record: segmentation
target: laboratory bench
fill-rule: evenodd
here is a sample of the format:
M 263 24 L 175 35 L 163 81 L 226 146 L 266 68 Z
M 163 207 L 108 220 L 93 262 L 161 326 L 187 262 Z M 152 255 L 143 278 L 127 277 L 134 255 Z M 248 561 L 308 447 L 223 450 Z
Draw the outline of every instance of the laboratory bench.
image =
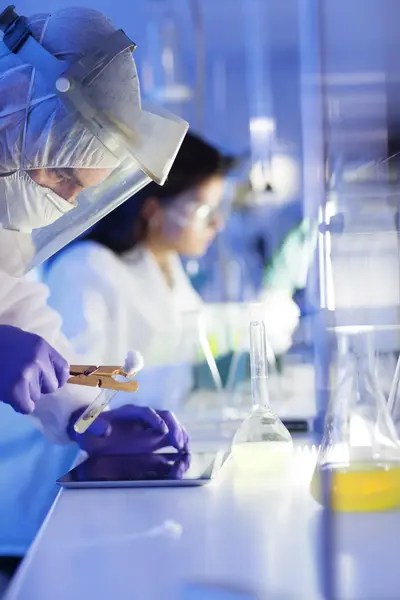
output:
M 92 599 L 133 600 L 251 600 L 311 600 L 325 598 L 360 600 L 396 600 L 400 598 L 400 512 L 368 514 L 334 514 L 321 508 L 310 495 L 309 488 L 317 451 L 309 436 L 296 436 L 292 463 L 285 472 L 262 476 L 240 471 L 231 459 L 226 463 L 216 480 L 203 487 L 183 488 L 62 490 L 5 596 L 6 600 L 83 600 Z

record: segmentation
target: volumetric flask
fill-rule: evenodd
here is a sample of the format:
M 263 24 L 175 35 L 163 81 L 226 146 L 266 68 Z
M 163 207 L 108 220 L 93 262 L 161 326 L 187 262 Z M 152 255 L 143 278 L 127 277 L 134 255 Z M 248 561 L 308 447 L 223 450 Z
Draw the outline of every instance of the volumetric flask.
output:
M 250 354 L 252 409 L 250 413 L 239 427 L 233 439 L 232 452 L 235 462 L 239 467 L 251 471 L 279 471 L 286 462 L 287 457 L 292 454 L 292 440 L 290 434 L 277 415 L 272 411 L 269 400 L 267 377 L 267 352 L 265 327 L 264 322 L 253 316 L 250 325 Z

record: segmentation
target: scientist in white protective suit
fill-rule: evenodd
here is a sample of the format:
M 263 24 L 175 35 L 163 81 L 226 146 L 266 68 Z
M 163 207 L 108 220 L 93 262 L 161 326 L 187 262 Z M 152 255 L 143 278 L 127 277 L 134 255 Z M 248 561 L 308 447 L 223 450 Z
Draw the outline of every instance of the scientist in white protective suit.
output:
M 133 198 L 116 209 L 81 238 L 53 257 L 45 269 L 45 278 L 50 290 L 49 303 L 62 315 L 64 332 L 78 353 L 86 355 L 96 347 L 96 360 L 101 362 L 118 361 L 122 357 L 126 347 L 135 347 L 143 354 L 146 364 L 157 367 L 159 376 L 151 376 L 151 368 L 138 377 L 143 383 L 135 398 L 156 408 L 178 409 L 191 383 L 185 375 L 185 361 L 192 358 L 190 339 L 196 336 L 196 315 L 201 313 L 205 316 L 215 308 L 207 306 L 192 286 L 180 260 L 180 256 L 199 257 L 205 253 L 223 225 L 223 216 L 220 204 L 225 176 L 237 161 L 232 157 L 225 155 L 190 131 L 182 144 L 165 186 L 161 187 L 151 184 Z M 265 311 L 270 339 L 274 352 L 281 353 L 290 347 L 292 334 L 298 322 L 299 311 L 294 301 L 281 295 L 278 303 L 265 298 Z M 234 320 L 227 318 L 226 324 L 231 330 L 247 328 L 247 311 L 243 311 L 246 323 L 237 323 L 238 312 L 234 312 Z M 228 311 L 225 307 L 217 319 L 224 320 Z
M 69 376 L 69 361 L 78 362 L 70 345 L 60 332 L 60 317 L 46 305 L 47 288 L 19 278 L 73 239 L 152 180 L 163 185 L 188 126 L 179 119 L 159 115 L 142 109 L 133 52 L 135 45 L 121 30 L 117 30 L 100 12 L 84 8 L 67 8 L 50 15 L 38 15 L 25 19 L 9 7 L 0 14 L 0 356 L 2 367 L 0 382 L 0 548 L 1 554 L 21 555 L 31 532 L 24 531 L 24 518 L 28 519 L 36 503 L 45 504 L 38 476 L 46 472 L 59 475 L 51 465 L 51 447 L 35 446 L 39 432 L 31 427 L 31 420 L 12 411 L 33 415 L 34 420 L 52 441 L 64 443 L 74 440 L 90 452 L 112 452 L 115 445 L 128 451 L 146 451 L 168 445 L 181 449 L 187 446 L 186 434 L 172 414 L 134 406 L 107 412 L 82 437 L 74 433 L 71 423 L 92 399 L 95 391 L 65 384 Z M 137 435 L 130 435 L 129 422 Z M 7 547 L 7 534 L 12 539 Z

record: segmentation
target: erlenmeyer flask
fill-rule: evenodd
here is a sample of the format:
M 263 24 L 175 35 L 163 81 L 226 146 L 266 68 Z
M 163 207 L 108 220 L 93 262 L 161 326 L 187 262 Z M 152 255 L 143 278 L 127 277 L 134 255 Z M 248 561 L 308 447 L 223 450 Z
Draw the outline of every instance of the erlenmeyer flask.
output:
M 340 371 L 336 391 L 332 396 L 326 416 L 324 433 L 311 485 L 311 493 L 318 502 L 338 511 L 378 511 L 400 507 L 400 448 L 394 425 L 375 375 L 367 335 L 363 332 L 348 334 L 339 359 Z
M 265 325 L 262 320 L 252 318 L 250 325 L 250 350 L 252 409 L 248 416 L 239 427 L 233 439 L 232 448 L 232 454 L 238 466 L 249 471 L 279 471 L 292 451 L 292 440 L 290 434 L 277 415 L 272 411 L 269 400 L 267 381 L 267 359 Z
M 390 390 L 388 402 L 388 408 L 395 426 L 398 435 L 400 428 L 400 356 L 399 356 Z

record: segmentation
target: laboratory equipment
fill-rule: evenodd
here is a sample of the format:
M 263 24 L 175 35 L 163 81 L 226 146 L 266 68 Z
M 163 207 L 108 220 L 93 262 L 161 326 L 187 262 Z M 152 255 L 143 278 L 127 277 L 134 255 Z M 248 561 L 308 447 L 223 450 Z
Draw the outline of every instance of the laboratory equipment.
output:
M 399 391 L 400 377 L 400 355 L 396 367 L 390 391 L 388 401 L 388 408 L 395 426 L 397 432 L 399 431 L 400 419 L 400 400 L 399 396 L 400 390 Z
M 248 470 L 276 471 L 281 469 L 285 464 L 292 451 L 292 440 L 290 434 L 277 415 L 272 411 L 269 401 L 267 378 L 267 351 L 265 326 L 263 320 L 259 318 L 258 313 L 263 310 L 262 305 L 256 305 L 250 324 L 250 352 L 252 411 L 239 427 L 233 439 L 232 452 L 236 464 Z
M 181 453 L 157 453 L 104 456 L 93 456 L 76 467 L 57 481 L 60 486 L 73 488 L 120 487 L 160 487 L 183 486 L 202 486 L 214 478 L 230 455 L 227 451 L 220 450 L 216 452 L 198 452 L 193 454 Z
M 209 315 L 199 311 L 189 311 L 182 314 L 181 332 L 178 346 L 180 359 L 185 361 L 187 366 L 187 384 L 184 395 L 181 399 L 180 405 L 177 409 L 178 416 L 188 428 L 191 433 L 195 438 L 199 435 L 209 438 L 218 437 L 220 426 L 224 416 L 225 404 L 224 388 L 220 370 L 221 362 L 218 356 L 218 351 L 221 347 L 218 343 L 220 337 L 213 335 L 212 318 L 210 323 Z
M 311 483 L 311 493 L 318 502 L 338 511 L 382 511 L 400 507 L 400 448 L 394 425 L 387 406 L 385 398 L 379 387 L 373 367 L 374 359 L 367 334 L 361 330 L 354 330 L 339 338 L 339 371 L 338 382 L 329 404 L 326 417 L 324 434 L 317 459 L 317 463 Z
M 119 391 L 128 391 L 133 392 L 137 390 L 138 386 L 137 382 L 132 380 L 143 367 L 143 359 L 140 353 L 136 352 L 129 352 L 125 360 L 123 367 L 110 366 L 106 367 L 87 366 L 81 365 L 71 366 L 71 377 L 67 383 L 97 387 L 101 389 L 100 393 L 81 415 L 74 425 L 74 430 L 81 434 L 85 432 L 94 421 L 108 405 L 115 394 Z
M 192 99 L 194 92 L 194 83 L 192 75 L 185 70 L 183 60 L 184 52 L 182 47 L 188 26 L 192 27 L 190 11 L 178 7 L 174 1 L 161 1 L 149 2 L 145 30 L 144 43 L 141 73 L 143 81 L 143 90 L 146 97 L 164 105 L 178 105 L 186 103 Z
M 197 324 L 199 339 L 200 346 L 204 355 L 207 365 L 211 374 L 214 385 L 217 392 L 222 393 L 223 387 L 222 381 L 209 339 L 208 339 L 205 321 L 204 316 L 200 311 L 197 315 Z

